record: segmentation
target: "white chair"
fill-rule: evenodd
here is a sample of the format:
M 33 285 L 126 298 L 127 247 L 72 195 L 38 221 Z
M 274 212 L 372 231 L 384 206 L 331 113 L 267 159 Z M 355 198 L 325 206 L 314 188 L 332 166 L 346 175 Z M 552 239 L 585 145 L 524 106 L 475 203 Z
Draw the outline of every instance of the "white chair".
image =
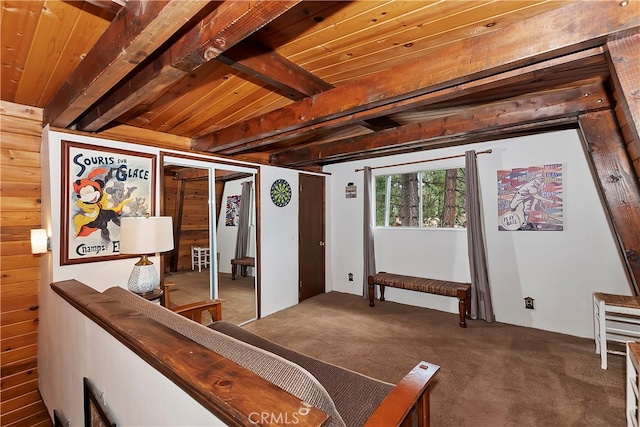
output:
M 640 338 L 640 297 L 617 295 L 602 293 L 593 293 L 593 300 L 594 322 L 594 335 L 596 350 L 596 354 L 600 354 L 601 358 L 601 369 L 607 369 L 607 353 L 614 354 L 625 355 L 627 351 L 611 349 L 608 345 L 609 342 L 615 342 L 625 345 L 627 341 L 635 341 Z
M 191 253 L 192 269 L 193 271 L 197 265 L 199 271 L 201 273 L 202 267 L 207 268 L 210 264 L 210 251 L 209 247 L 203 247 L 192 245 L 191 248 Z

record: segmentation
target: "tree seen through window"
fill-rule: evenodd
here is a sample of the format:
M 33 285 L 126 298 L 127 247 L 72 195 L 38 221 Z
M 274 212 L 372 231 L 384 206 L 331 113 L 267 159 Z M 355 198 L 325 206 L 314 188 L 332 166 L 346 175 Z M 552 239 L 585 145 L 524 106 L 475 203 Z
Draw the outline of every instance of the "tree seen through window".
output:
M 465 168 L 458 168 L 415 172 L 406 174 L 383 175 L 375 177 L 376 195 L 376 225 L 386 227 L 451 228 L 466 227 L 465 209 L 466 177 Z

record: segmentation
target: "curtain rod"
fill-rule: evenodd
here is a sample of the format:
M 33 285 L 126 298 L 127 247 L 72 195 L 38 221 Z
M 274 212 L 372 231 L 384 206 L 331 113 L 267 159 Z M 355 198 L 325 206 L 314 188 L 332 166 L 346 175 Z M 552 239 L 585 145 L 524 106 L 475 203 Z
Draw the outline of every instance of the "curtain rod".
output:
M 389 165 L 375 167 L 371 167 L 371 170 L 399 166 L 408 165 L 412 164 L 423 163 L 433 161 L 443 160 L 461 157 L 463 157 L 467 154 L 461 154 L 459 155 L 454 155 L 450 156 L 418 161 L 402 163 L 393 164 Z M 483 154 L 487 154 L 492 153 L 492 149 L 488 149 L 488 150 L 477 152 L 476 155 Z M 355 172 L 363 171 L 365 169 L 361 168 L 359 169 L 355 169 Z

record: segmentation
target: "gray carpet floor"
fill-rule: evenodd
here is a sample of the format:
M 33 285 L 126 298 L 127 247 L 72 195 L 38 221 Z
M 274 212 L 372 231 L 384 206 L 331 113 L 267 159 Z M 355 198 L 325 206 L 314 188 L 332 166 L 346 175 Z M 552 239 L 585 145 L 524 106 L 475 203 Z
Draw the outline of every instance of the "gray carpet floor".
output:
M 434 426 L 625 426 L 624 356 L 609 355 L 609 370 L 601 370 L 593 340 L 499 323 L 469 320 L 467 329 L 459 328 L 457 314 L 403 305 L 391 302 L 377 302 L 374 309 L 362 298 L 354 295 L 333 292 L 314 297 L 288 309 L 247 324 L 244 328 L 272 341 L 316 358 L 395 384 L 411 369 L 422 360 L 442 366 L 431 393 L 431 419 Z

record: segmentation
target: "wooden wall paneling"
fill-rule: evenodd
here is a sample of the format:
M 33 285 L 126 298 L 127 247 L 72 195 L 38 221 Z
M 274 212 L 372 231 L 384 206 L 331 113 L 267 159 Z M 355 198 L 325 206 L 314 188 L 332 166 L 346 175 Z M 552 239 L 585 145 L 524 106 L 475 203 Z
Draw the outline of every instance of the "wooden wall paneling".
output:
M 33 402 L 22 402 L 26 405 L 17 410 L 2 414 L 0 417 L 0 424 L 4 427 L 15 427 L 46 425 L 52 425 L 46 407 L 41 399 Z
M 11 351 L 15 349 L 19 349 L 37 345 L 37 332 L 27 334 L 23 334 L 16 337 L 4 338 L 0 341 L 0 345 L 3 351 Z
M 0 395 L 0 425 L 5 426 L 17 425 L 28 426 L 52 423 L 35 385 L 38 379 L 37 364 L 38 302 L 40 274 L 38 258 L 30 253 L 30 229 L 41 227 L 41 211 L 40 200 L 41 194 L 39 153 L 41 144 L 42 110 L 2 101 L 0 105 L 0 137 L 2 144 L 0 151 L 0 259 L 0 337 L 0 383 L 2 391 Z
M 27 321 L 37 321 L 37 313 L 38 307 L 35 303 L 31 305 L 23 306 L 21 308 L 13 310 L 7 309 L 3 306 L 2 312 L 0 315 L 0 327 L 3 326 Z M 7 338 L 3 336 L 2 339 Z
M 174 180 L 172 174 L 167 174 L 164 179 L 164 206 L 165 214 L 172 213 L 174 220 L 174 245 L 175 249 L 171 253 L 169 264 L 169 271 L 173 272 L 191 269 L 191 246 L 209 246 L 209 206 L 208 201 L 209 197 L 207 180 L 188 180 L 182 179 Z
M 96 133 L 91 133 L 66 129 L 51 127 L 51 130 L 93 137 L 97 137 L 136 144 L 146 145 L 155 147 L 182 150 L 189 150 L 191 142 L 190 138 L 170 134 L 126 125 L 118 125 Z
M 19 373 L 7 376 L 2 379 L 0 395 L 2 395 L 7 391 L 19 388 L 23 386 L 29 388 L 31 384 L 35 383 L 37 387 L 37 378 L 34 377 L 34 370 L 29 370 L 27 371 L 19 372 Z M 8 392 L 13 396 L 14 392 Z
M 20 402 L 19 397 L 23 401 L 25 395 L 33 394 L 38 392 L 38 384 L 37 380 L 21 383 L 20 386 L 9 388 L 3 388 L 0 394 L 3 402 L 8 402 L 8 404 L 2 407 L 4 413 L 4 411 L 13 406 L 13 410 L 21 408 L 20 406 L 16 407 L 16 402 Z
M 3 338 L 13 337 L 21 335 L 30 333 L 37 332 L 38 328 L 38 319 L 31 319 L 26 321 L 11 324 L 6 326 L 2 326 L 0 330 L 2 333 Z

